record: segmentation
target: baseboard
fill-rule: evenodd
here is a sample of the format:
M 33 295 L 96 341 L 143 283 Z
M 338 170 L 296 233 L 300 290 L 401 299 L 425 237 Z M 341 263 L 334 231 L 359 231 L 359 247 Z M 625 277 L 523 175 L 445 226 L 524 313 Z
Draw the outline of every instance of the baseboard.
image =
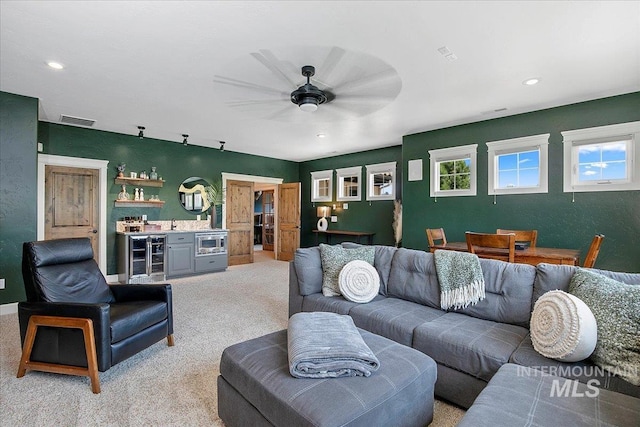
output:
M 0 306 L 0 315 L 11 314 L 17 313 L 18 309 L 18 304 L 19 303 L 15 302 L 14 303 L 2 304 Z
M 107 275 L 105 278 L 108 284 L 109 283 L 118 283 L 120 278 L 118 274 L 115 274 L 111 275 Z

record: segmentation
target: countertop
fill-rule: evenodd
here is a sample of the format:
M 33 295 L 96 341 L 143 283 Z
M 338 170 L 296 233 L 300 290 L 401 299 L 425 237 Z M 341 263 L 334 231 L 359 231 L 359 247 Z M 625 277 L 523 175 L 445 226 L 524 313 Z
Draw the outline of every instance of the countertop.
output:
M 127 235 L 162 235 L 166 234 L 187 233 L 195 233 L 199 234 L 204 233 L 218 233 L 222 232 L 226 233 L 229 230 L 225 229 L 216 228 L 218 229 L 214 229 L 184 230 L 152 230 L 136 232 L 132 232 L 120 231 L 116 234 Z

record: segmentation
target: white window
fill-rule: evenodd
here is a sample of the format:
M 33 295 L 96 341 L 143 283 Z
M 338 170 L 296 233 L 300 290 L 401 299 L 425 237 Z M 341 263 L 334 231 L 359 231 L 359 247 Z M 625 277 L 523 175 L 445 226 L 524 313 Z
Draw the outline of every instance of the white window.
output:
M 395 190 L 396 182 L 396 162 L 380 163 L 366 166 L 367 174 L 367 191 L 366 200 L 394 200 L 396 192 Z
M 433 150 L 429 150 L 430 160 L 430 197 L 436 197 L 467 196 L 476 196 L 476 168 L 477 144 L 470 145 Z
M 550 134 L 538 135 L 499 141 L 487 142 L 488 150 L 488 195 L 505 194 L 548 193 L 548 141 Z
M 311 172 L 311 181 L 312 185 L 311 192 L 311 202 L 328 202 L 332 201 L 333 195 L 333 170 Z
M 628 123 L 562 132 L 564 149 L 564 192 L 613 191 L 640 190 L 640 121 Z
M 362 167 L 360 166 L 347 168 L 336 169 L 337 187 L 337 194 L 336 201 L 361 201 L 361 177 Z

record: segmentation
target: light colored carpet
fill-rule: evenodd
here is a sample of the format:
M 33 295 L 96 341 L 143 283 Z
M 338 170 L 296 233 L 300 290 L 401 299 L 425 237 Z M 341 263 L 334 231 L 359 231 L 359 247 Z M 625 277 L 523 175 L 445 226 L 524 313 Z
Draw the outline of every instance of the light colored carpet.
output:
M 227 271 L 194 277 L 173 280 L 175 347 L 168 347 L 165 340 L 100 374 L 102 392 L 96 395 L 91 392 L 88 378 L 28 371 L 25 377 L 17 380 L 16 375 L 21 351 L 17 315 L 13 314 L 0 316 L 0 426 L 223 426 L 217 415 L 217 396 L 216 381 L 219 371 L 219 362 L 223 349 L 232 344 L 286 328 L 288 307 L 288 263 L 273 260 L 269 253 L 256 253 L 255 264 L 230 267 Z M 436 401 L 434 426 L 454 426 L 465 412 L 460 408 Z

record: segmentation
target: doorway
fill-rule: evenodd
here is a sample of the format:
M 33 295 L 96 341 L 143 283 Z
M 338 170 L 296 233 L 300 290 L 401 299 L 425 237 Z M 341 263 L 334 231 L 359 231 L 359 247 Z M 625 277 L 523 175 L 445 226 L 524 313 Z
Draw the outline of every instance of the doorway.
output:
M 82 227 L 82 234 L 90 237 L 95 244 L 95 250 L 98 266 L 106 277 L 106 245 L 106 209 L 107 187 L 106 179 L 108 161 L 41 154 L 38 154 L 38 200 L 37 204 L 38 218 L 37 236 L 38 240 L 66 237 L 78 237 L 73 233 Z M 47 204 L 47 182 L 52 185 L 52 180 L 61 185 L 71 185 L 76 193 L 76 203 L 75 210 L 94 217 L 90 228 L 85 224 L 79 224 L 74 219 L 74 226 L 65 226 L 52 232 L 51 225 L 51 209 L 54 204 L 51 200 Z M 92 189 L 82 191 L 70 182 L 76 182 L 81 188 L 91 184 Z M 63 222 L 69 222 L 69 218 L 65 219 L 63 214 L 58 217 Z M 64 229 L 75 231 L 66 234 Z

